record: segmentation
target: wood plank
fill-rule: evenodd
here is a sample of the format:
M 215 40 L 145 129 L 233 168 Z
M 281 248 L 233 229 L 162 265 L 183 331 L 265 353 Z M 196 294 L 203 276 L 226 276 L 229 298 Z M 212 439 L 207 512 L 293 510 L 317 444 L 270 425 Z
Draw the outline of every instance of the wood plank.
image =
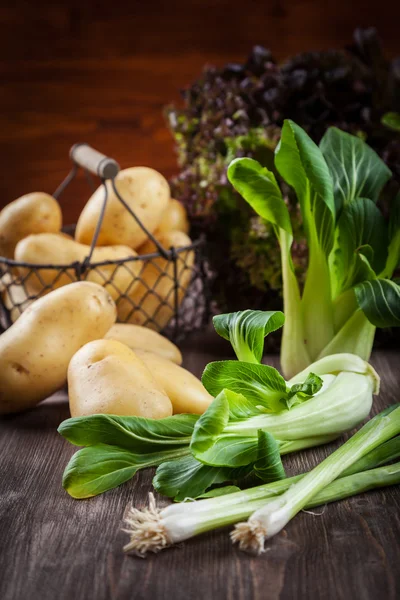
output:
M 90 600 L 167 599 L 182 600 L 218 598 L 267 600 L 318 599 L 347 600 L 351 598 L 369 600 L 398 598 L 400 593 L 399 550 L 400 522 L 400 491 L 398 487 L 369 493 L 315 511 L 315 515 L 301 513 L 268 546 L 268 553 L 258 558 L 247 556 L 231 546 L 227 530 L 205 535 L 145 560 L 124 555 L 121 548 L 127 537 L 119 530 L 123 513 L 129 502 L 142 507 L 151 488 L 152 470 L 140 472 L 134 480 L 99 497 L 84 501 L 72 500 L 61 488 L 61 474 L 74 449 L 56 433 L 56 426 L 69 415 L 66 394 L 62 393 L 29 412 L 2 419 L 0 423 L 0 599 L 5 600 L 39 599 L 44 600 Z M 382 376 L 382 390 L 374 405 L 374 414 L 387 405 L 397 401 L 400 379 L 398 353 L 381 352 L 374 354 L 373 363 Z M 336 444 L 310 450 L 284 458 L 288 473 L 300 472 L 321 460 Z M 186 366 L 199 376 L 206 363 L 218 357 L 208 347 L 204 350 L 192 340 L 192 350 L 185 349 Z M 267 362 L 277 365 L 277 357 L 267 357 Z

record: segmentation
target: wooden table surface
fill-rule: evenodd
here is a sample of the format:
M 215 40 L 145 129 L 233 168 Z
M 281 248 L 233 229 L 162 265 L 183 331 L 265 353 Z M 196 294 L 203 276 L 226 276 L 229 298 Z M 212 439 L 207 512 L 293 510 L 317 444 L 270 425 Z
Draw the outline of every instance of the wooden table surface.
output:
M 5 600 L 105 600 L 160 599 L 187 600 L 240 599 L 273 600 L 277 599 L 338 600 L 393 600 L 400 597 L 400 488 L 372 492 L 315 510 L 315 514 L 300 513 L 286 528 L 269 543 L 267 553 L 258 558 L 249 556 L 232 547 L 226 530 L 204 535 L 146 559 L 125 556 L 121 550 L 127 536 L 120 531 L 122 515 L 129 502 L 142 507 L 151 488 L 152 470 L 141 471 L 132 481 L 99 497 L 83 501 L 72 500 L 61 487 L 61 473 L 75 449 L 57 434 L 56 428 L 69 414 L 66 394 L 62 392 L 28 413 L 1 419 L 0 427 L 0 599 Z M 400 374 L 398 354 L 383 352 L 374 354 L 372 362 L 382 376 L 382 390 L 374 405 L 374 414 L 388 404 L 399 401 Z M 207 361 L 215 359 L 217 350 L 193 340 L 185 354 L 185 365 L 199 376 Z M 289 474 L 303 471 L 322 459 L 336 445 L 332 445 L 286 457 L 285 464 Z M 267 357 L 267 362 L 277 365 L 277 357 Z

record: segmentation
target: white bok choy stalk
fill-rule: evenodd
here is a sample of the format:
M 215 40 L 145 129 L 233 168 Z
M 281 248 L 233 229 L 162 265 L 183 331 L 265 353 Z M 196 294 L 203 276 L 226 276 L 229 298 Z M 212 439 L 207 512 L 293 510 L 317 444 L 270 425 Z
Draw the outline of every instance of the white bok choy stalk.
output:
M 153 495 L 150 494 L 150 506 L 142 511 L 132 507 L 128 510 L 125 520 L 125 532 L 129 534 L 130 540 L 124 547 L 124 551 L 142 556 L 149 552 L 157 552 L 174 544 L 211 530 L 233 524 L 249 516 L 255 511 L 265 506 L 267 500 L 282 494 L 294 484 L 302 479 L 305 475 L 299 475 L 234 493 L 225 493 L 226 488 L 220 488 L 212 492 L 217 497 L 208 497 L 202 500 L 172 504 L 162 509 L 157 508 Z M 371 489 L 400 483 L 400 463 L 384 467 L 383 465 L 400 457 L 400 436 L 397 436 L 371 451 L 341 474 L 340 478 L 330 484 L 311 499 L 306 508 L 309 508 L 349 497 Z
M 313 501 L 316 495 L 322 491 L 344 471 L 368 453 L 400 433 L 400 405 L 395 405 L 387 409 L 369 421 L 355 434 L 338 449 L 276 499 L 269 501 L 253 513 L 247 522 L 237 524 L 231 535 L 232 542 L 239 544 L 240 549 L 260 553 L 264 551 L 265 540 L 271 538 L 284 528 L 287 523 L 300 511 Z
M 379 394 L 380 378 L 371 365 L 355 355 L 349 354 L 338 354 L 318 360 L 286 383 L 289 388 L 307 380 L 308 376 L 319 376 L 323 382 L 322 388 L 311 398 L 297 403 L 289 410 L 281 410 L 274 413 L 263 411 L 262 406 L 252 411 L 248 407 L 248 418 L 240 418 L 241 412 L 245 415 L 249 400 L 252 396 L 250 388 L 261 389 L 261 383 L 250 369 L 245 379 L 227 381 L 225 374 L 230 361 L 208 364 L 203 375 L 203 383 L 210 392 L 210 380 L 214 385 L 218 378 L 214 365 L 221 365 L 219 386 L 224 383 L 228 389 L 242 395 L 241 399 L 227 393 L 227 402 L 219 395 L 196 423 L 191 443 L 191 450 L 198 460 L 207 464 L 219 465 L 216 460 L 209 461 L 210 450 L 219 440 L 220 435 L 230 439 L 249 437 L 256 437 L 259 430 L 266 431 L 277 439 L 286 441 L 323 436 L 336 436 L 357 426 L 368 416 L 371 409 L 374 394 Z M 226 423 L 223 413 L 228 411 L 230 415 Z M 246 363 L 234 363 L 246 370 Z M 218 432 L 218 423 L 222 428 Z M 260 368 L 268 368 L 261 364 Z

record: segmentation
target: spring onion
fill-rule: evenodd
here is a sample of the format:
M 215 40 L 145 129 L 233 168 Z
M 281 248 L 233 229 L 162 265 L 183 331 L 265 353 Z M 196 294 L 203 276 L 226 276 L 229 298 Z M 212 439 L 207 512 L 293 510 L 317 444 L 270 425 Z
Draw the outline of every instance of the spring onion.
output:
M 129 534 L 130 540 L 124 548 L 126 552 L 131 552 L 142 556 L 149 552 L 157 552 L 175 543 L 181 542 L 201 533 L 236 523 L 242 519 L 249 517 L 253 512 L 263 507 L 268 499 L 275 498 L 286 491 L 295 483 L 300 481 L 305 475 L 299 475 L 245 490 L 197 501 L 173 504 L 159 510 L 151 493 L 149 507 L 141 511 L 132 507 L 129 510 L 125 519 L 125 532 Z M 339 478 L 331 483 L 310 500 L 306 507 L 308 508 L 335 501 L 378 487 L 400 483 L 400 463 L 384 467 L 385 463 L 400 457 L 400 436 L 397 436 L 372 450 L 343 472 Z
M 255 511 L 247 522 L 237 524 L 231 536 L 233 541 L 238 543 L 241 549 L 254 551 L 260 554 L 264 549 L 264 541 L 279 532 L 296 514 L 310 503 L 317 494 L 338 477 L 344 471 L 370 451 L 400 433 L 400 405 L 387 409 L 369 421 L 345 443 L 278 498 L 269 502 L 263 507 Z

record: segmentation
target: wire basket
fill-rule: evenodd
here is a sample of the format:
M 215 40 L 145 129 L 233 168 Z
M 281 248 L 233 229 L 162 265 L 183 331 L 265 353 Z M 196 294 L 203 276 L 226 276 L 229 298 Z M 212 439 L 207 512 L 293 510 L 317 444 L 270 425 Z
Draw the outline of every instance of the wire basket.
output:
M 104 197 L 99 217 L 88 254 L 83 261 L 66 264 L 33 264 L 0 257 L 0 331 L 6 330 L 32 302 L 53 290 L 76 281 L 92 281 L 105 287 L 117 305 L 118 321 L 146 326 L 162 333 L 175 341 L 182 340 L 187 334 L 204 326 L 210 318 L 210 301 L 207 280 L 207 271 L 203 252 L 205 241 L 203 237 L 184 247 L 164 248 L 160 242 L 145 226 L 118 191 L 115 181 L 120 169 L 118 163 L 98 152 L 86 144 L 77 144 L 71 148 L 72 169 L 53 195 L 57 200 L 76 177 L 79 168 L 83 169 L 92 191 L 96 188 L 93 175 L 99 177 L 104 190 Z M 92 258 L 103 221 L 109 195 L 107 181 L 127 212 L 126 218 L 133 218 L 153 243 L 156 249 L 154 253 L 95 263 Z M 70 234 L 74 233 L 74 226 L 66 226 L 63 231 Z

